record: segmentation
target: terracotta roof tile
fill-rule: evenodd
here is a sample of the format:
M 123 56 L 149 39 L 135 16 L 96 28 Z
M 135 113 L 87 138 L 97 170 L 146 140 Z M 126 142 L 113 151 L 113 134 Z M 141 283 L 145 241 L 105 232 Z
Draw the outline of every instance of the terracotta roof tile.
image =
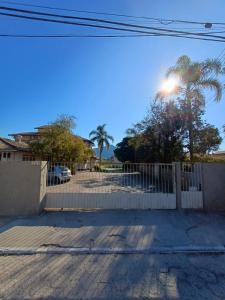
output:
M 11 146 L 17 150 L 21 151 L 25 151 L 30 149 L 28 144 L 23 142 L 17 142 L 10 139 L 5 138 L 1 138 L 0 136 L 0 140 L 10 146 Z

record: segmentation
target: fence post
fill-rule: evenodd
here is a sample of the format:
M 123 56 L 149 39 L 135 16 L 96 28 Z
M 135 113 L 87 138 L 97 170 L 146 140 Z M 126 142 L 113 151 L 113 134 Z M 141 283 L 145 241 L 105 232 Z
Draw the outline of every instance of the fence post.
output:
M 181 209 L 182 209 L 181 192 L 181 164 L 182 163 L 178 162 L 173 163 L 175 164 L 175 176 L 176 192 L 176 208 L 180 210 Z

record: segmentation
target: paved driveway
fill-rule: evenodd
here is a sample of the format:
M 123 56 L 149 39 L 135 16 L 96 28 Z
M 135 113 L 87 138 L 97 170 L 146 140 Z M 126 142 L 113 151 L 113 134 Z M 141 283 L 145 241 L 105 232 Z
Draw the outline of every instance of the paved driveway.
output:
M 126 172 L 122 173 L 118 172 L 117 173 L 113 172 L 98 172 L 82 171 L 78 171 L 75 176 L 74 174 L 70 181 L 61 184 L 51 185 L 47 187 L 47 192 L 54 192 L 86 193 L 99 193 L 126 192 L 153 192 L 157 187 L 159 191 L 161 187 L 162 188 L 158 182 L 151 182 L 150 178 L 145 175 L 138 172 L 131 172 L 133 173 Z M 166 182 L 161 182 L 161 185 L 165 188 L 163 189 L 169 190 L 168 183 Z

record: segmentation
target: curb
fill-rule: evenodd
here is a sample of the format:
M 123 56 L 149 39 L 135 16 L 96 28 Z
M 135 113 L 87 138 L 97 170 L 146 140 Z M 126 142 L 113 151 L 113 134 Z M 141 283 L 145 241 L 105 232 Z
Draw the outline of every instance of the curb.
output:
M 177 247 L 161 247 L 139 248 L 127 248 L 129 249 L 123 248 L 78 248 L 56 247 L 49 247 L 33 248 L 35 247 L 27 248 L 0 248 L 0 256 L 11 255 L 25 255 L 48 254 L 56 254 L 60 255 L 65 254 L 78 255 L 109 254 L 193 254 L 200 255 L 225 254 L 225 246 L 213 246 L 209 247 L 203 246 L 179 246 Z

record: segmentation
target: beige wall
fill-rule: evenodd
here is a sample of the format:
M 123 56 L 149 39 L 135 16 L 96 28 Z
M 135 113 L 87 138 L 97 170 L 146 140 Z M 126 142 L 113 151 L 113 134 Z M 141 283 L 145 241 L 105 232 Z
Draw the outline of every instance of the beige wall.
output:
M 40 210 L 42 206 L 45 199 L 46 189 L 45 183 L 47 171 L 47 162 L 36 162 L 8 161 L 6 162 L 0 162 L 0 216 L 21 215 L 37 214 Z
M 204 206 L 206 210 L 225 210 L 225 163 L 203 163 L 202 165 L 203 181 L 203 188 Z

